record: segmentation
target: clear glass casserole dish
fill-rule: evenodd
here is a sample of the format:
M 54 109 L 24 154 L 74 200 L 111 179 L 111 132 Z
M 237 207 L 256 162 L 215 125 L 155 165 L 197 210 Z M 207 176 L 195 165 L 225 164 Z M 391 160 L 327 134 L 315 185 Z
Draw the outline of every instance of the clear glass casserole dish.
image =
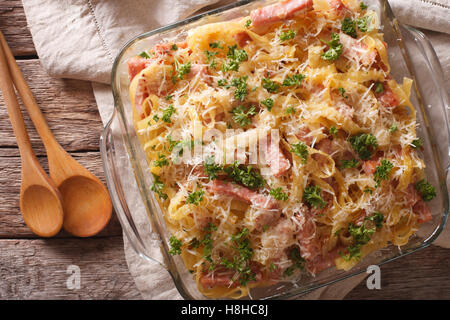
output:
M 276 1 L 256 1 L 239 1 L 231 5 L 140 35 L 127 43 L 116 58 L 112 72 L 112 86 L 115 103 L 115 110 L 112 118 L 106 126 L 101 138 L 101 151 L 105 174 L 116 212 L 126 235 L 132 246 L 141 257 L 162 264 L 167 269 L 182 296 L 189 299 L 201 299 L 205 298 L 198 290 L 195 282 L 179 257 L 174 257 L 169 254 L 168 240 L 170 235 L 166 227 L 162 213 L 151 189 L 153 178 L 148 168 L 147 158 L 135 132 L 132 115 L 132 108 L 128 91 L 129 82 L 126 60 L 167 38 L 176 40 L 184 38 L 188 30 L 194 27 L 213 22 L 226 21 L 248 15 L 251 10 Z M 421 32 L 410 27 L 399 25 L 386 0 L 364 1 L 378 14 L 385 41 L 389 47 L 389 60 L 392 67 L 391 74 L 398 82 L 405 76 L 415 80 L 410 100 L 417 110 L 418 134 L 424 142 L 423 158 L 427 166 L 426 172 L 427 178 L 436 188 L 437 196 L 431 203 L 433 219 L 422 226 L 406 245 L 400 248 L 391 246 L 373 253 L 366 257 L 348 272 L 331 268 L 322 272 L 315 277 L 303 277 L 296 283 L 281 283 L 268 287 L 251 289 L 252 299 L 290 298 L 355 275 L 365 271 L 369 265 L 380 265 L 424 248 L 431 244 L 438 236 L 443 229 L 448 215 L 449 204 L 446 179 L 449 169 L 448 157 L 449 149 L 448 100 L 439 63 L 431 44 Z M 151 251 L 149 244 L 155 240 L 159 242 L 162 255 L 157 257 Z M 137 204 L 144 207 L 147 215 L 144 219 L 138 216 Z

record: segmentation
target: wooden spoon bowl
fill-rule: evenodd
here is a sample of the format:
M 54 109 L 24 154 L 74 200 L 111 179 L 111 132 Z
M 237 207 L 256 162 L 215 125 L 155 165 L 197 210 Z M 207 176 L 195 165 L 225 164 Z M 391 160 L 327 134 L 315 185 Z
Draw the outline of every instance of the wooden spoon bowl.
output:
M 63 209 L 61 205 L 61 200 L 54 190 L 48 188 L 41 185 L 33 185 L 28 187 L 21 192 L 20 207 L 23 218 L 26 224 L 34 233 L 43 237 L 51 237 L 59 232 L 63 223 Z
M 103 214 L 107 212 L 111 213 L 112 209 L 108 192 L 102 183 L 85 176 L 73 176 L 60 183 L 59 188 L 63 199 L 64 219 L 63 228 L 67 231 L 81 237 L 86 237 L 95 234 L 106 226 L 110 218 L 110 214 Z

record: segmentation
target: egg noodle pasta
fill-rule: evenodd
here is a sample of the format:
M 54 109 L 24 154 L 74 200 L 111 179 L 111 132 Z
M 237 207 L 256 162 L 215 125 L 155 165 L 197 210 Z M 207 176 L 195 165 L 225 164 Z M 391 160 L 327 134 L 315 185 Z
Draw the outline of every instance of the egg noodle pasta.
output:
M 152 190 L 162 210 L 170 234 L 170 254 L 179 255 L 195 280 L 201 294 L 211 298 L 238 298 L 248 296 L 250 289 L 297 279 L 306 273 L 314 275 L 330 267 L 349 270 L 368 254 L 390 244 L 404 246 L 421 224 L 433 219 L 427 204 L 436 194 L 434 188 L 424 178 L 424 163 L 419 154 L 422 142 L 416 135 L 416 114 L 409 99 L 412 81 L 405 78 L 401 85 L 391 77 L 386 44 L 380 31 L 378 15 L 358 0 L 285 0 L 252 11 L 249 16 L 229 21 L 205 24 L 190 30 L 184 41 L 161 43 L 128 60 L 130 80 L 129 90 L 136 132 L 148 158 L 149 169 L 153 175 Z

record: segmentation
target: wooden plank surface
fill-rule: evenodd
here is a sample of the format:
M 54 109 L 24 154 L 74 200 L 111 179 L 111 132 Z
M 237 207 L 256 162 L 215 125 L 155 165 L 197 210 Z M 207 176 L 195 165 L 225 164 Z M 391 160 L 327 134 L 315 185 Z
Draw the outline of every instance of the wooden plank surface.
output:
M 40 240 L 0 240 L 0 299 L 140 299 L 140 294 L 136 288 L 127 268 L 123 253 L 122 236 L 94 239 L 62 239 Z M 68 271 L 68 267 L 74 265 L 80 268 L 80 288 L 67 287 L 67 282 L 72 273 Z
M 53 239 L 37 239 L 24 225 L 18 207 L 18 192 L 20 184 L 20 168 L 19 155 L 3 102 L 0 96 L 0 299 L 135 299 L 140 297 L 128 270 L 124 257 L 121 230 L 115 216 L 108 227 L 95 238 L 79 239 L 63 232 Z M 19 63 L 58 141 L 78 160 L 100 178 L 104 179 L 99 152 L 99 137 L 102 127 L 90 84 L 84 81 L 55 79 L 48 76 L 42 68 L 37 58 L 20 0 L 2 0 L 0 4 L 0 26 L 17 57 L 21 59 Z M 450 299 L 450 249 L 431 247 L 381 267 L 382 290 L 368 290 L 364 281 L 347 295 L 346 299 Z M 29 130 L 34 149 L 44 167 L 46 163 L 45 151 L 28 117 L 25 112 L 26 125 Z M 79 290 L 68 290 L 66 283 L 68 278 L 67 269 L 68 265 L 78 265 L 81 273 L 81 286 Z
M 35 49 L 29 29 L 27 27 L 26 18 L 22 4 L 20 0 L 2 0 L 0 3 L 0 29 L 4 34 L 6 39 L 10 45 L 15 56 L 31 56 L 36 54 Z

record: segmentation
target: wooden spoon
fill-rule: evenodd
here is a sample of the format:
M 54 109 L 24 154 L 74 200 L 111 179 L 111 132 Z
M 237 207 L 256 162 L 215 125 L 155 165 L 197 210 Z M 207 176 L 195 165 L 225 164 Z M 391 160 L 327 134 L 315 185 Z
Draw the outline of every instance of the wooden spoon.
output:
M 99 179 L 82 166 L 67 153 L 58 143 L 51 132 L 41 111 L 34 99 L 33 95 L 26 82 L 2 33 L 0 31 L 0 43 L 4 50 L 14 83 L 31 118 L 42 140 L 46 150 L 49 164 L 50 176 L 56 184 L 59 189 L 63 199 L 64 217 L 63 228 L 67 231 L 76 236 L 85 237 L 91 236 L 99 232 L 106 226 L 110 219 L 112 211 L 112 203 L 107 189 Z
M 30 229 L 36 234 L 43 237 L 51 237 L 59 232 L 63 224 L 63 209 L 61 195 L 53 181 L 47 175 L 40 165 L 33 151 L 16 96 L 14 90 L 12 81 L 4 53 L 0 48 L 0 86 L 19 148 L 21 159 L 22 173 L 20 195 L 20 208 L 25 222 Z

